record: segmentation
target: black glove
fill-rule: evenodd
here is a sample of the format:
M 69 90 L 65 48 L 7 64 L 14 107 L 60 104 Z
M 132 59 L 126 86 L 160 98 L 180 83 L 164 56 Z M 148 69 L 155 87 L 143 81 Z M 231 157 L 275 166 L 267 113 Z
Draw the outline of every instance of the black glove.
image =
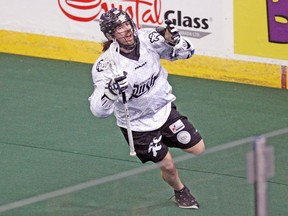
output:
M 169 40 L 169 42 L 170 42 L 174 45 L 176 45 L 180 40 L 180 36 L 181 38 L 179 31 L 172 22 L 171 20 L 167 19 L 165 21 L 166 26 L 167 24 L 166 28 L 166 32 L 167 30 L 171 35 L 171 37 L 172 41 Z
M 104 93 L 109 99 L 114 101 L 118 99 L 120 93 L 121 95 L 128 87 L 127 74 L 128 73 L 124 71 L 123 76 L 119 76 L 112 79 L 106 84 L 105 88 Z

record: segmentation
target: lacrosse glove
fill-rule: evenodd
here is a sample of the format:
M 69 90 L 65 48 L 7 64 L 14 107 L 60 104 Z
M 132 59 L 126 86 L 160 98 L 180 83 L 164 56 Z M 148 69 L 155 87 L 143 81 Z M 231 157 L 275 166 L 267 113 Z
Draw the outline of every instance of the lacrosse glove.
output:
M 104 93 L 110 100 L 114 101 L 118 99 L 119 95 L 123 93 L 128 87 L 127 74 L 128 73 L 124 71 L 122 76 L 118 76 L 112 79 L 106 84 L 105 88 Z
M 179 43 L 181 35 L 180 37 L 180 35 L 179 31 L 172 22 L 171 20 L 167 19 L 165 20 L 166 28 L 166 32 L 168 31 L 170 34 L 167 39 L 167 35 L 165 38 L 170 44 L 175 46 L 176 45 Z

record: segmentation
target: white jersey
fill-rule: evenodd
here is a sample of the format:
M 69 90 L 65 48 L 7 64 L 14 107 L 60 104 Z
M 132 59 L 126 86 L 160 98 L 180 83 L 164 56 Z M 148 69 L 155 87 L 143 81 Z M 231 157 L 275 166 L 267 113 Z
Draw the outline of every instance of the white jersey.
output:
M 168 75 L 167 71 L 160 65 L 160 59 L 174 60 L 190 58 L 194 52 L 193 44 L 186 39 L 182 38 L 180 46 L 178 44 L 173 58 L 172 55 L 174 49 L 166 43 L 165 39 L 154 29 L 140 29 L 138 32 L 140 47 L 139 49 L 140 55 L 139 59 L 133 60 L 120 54 L 117 57 L 117 68 L 127 72 L 128 88 L 125 92 L 127 97 L 131 129 L 134 131 L 151 131 L 159 128 L 166 122 L 171 110 L 171 102 L 176 99 L 172 92 L 172 88 L 167 79 Z M 103 118 L 109 116 L 114 112 L 118 126 L 126 128 L 125 111 L 121 97 L 108 107 L 103 105 L 101 99 L 104 94 L 105 85 L 113 77 L 113 73 L 104 66 L 109 63 L 105 57 L 105 51 L 97 60 L 93 66 L 92 71 L 92 75 L 94 86 L 94 92 L 89 98 L 91 112 L 97 117 Z

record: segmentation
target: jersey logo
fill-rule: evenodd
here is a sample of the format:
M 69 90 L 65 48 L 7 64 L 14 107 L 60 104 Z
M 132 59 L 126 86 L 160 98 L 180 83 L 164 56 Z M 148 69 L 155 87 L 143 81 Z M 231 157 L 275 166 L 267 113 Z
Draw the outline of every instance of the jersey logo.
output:
M 148 64 L 146 63 L 148 62 L 145 62 L 141 65 L 137 65 L 139 66 L 135 67 L 135 71 L 136 70 Z
M 150 33 L 148 37 L 149 38 L 151 43 L 153 43 L 159 41 L 160 34 L 155 31 L 154 31 Z
M 159 72 L 157 75 L 153 74 L 150 78 L 138 84 L 134 84 L 133 89 L 132 97 L 138 98 L 139 97 L 148 92 L 149 92 L 150 89 L 154 86 L 155 82 L 157 79 L 159 75 Z
M 100 72 L 104 71 L 105 68 L 106 70 L 109 62 L 108 61 L 104 61 L 104 59 L 102 59 L 97 63 L 96 68 L 96 69 L 99 73 Z
M 162 136 L 161 134 L 160 137 L 158 139 L 155 137 L 154 137 L 152 142 L 149 144 L 148 153 L 152 152 L 153 153 L 153 157 L 156 157 L 158 153 L 157 152 L 162 149 L 162 145 L 159 144 L 160 140 L 161 142 Z

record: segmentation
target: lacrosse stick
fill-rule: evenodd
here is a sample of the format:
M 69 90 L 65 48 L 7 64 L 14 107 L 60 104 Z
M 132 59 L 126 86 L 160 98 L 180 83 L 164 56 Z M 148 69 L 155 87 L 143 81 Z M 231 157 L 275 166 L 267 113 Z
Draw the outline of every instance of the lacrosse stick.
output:
M 112 72 L 114 76 L 119 77 L 119 76 L 123 76 L 123 70 L 118 70 L 117 68 L 117 64 L 115 63 L 115 59 L 118 59 L 119 51 L 120 53 L 120 48 L 118 43 L 114 38 L 114 40 L 111 44 L 108 51 L 108 54 L 111 72 Z M 130 119 L 126 94 L 125 92 L 122 92 L 122 99 L 124 107 L 125 113 L 125 117 L 127 129 L 129 145 L 130 149 L 130 156 L 135 156 L 136 154 L 134 146 L 134 144 L 132 132 L 130 124 Z

